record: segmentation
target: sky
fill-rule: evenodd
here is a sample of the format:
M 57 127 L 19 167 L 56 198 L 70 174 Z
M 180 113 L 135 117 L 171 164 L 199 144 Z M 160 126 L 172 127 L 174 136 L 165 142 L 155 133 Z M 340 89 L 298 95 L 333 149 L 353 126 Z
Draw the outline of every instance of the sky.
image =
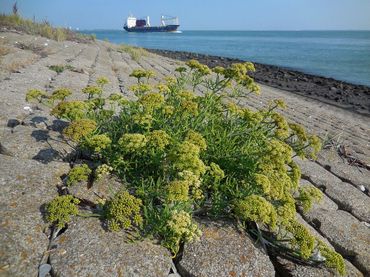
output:
M 105 29 L 121 29 L 126 18 L 130 13 L 138 17 L 150 16 L 152 25 L 159 25 L 160 14 L 178 16 L 182 30 L 370 30 L 370 0 L 181 0 L 59 0 L 17 0 L 20 15 L 27 18 L 35 17 L 37 21 L 47 20 L 55 26 L 78 28 L 82 30 Z M 14 2 L 9 0 L 0 0 L 0 13 L 10 13 Z

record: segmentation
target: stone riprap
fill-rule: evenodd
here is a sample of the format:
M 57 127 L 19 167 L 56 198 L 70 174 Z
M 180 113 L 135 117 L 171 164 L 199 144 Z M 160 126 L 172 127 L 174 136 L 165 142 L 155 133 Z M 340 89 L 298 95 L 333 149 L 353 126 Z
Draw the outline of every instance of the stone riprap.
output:
M 101 222 L 95 218 L 89 218 L 82 220 L 78 220 L 69 224 L 68 230 L 54 240 L 50 254 L 50 262 L 55 276 L 67 277 L 72 276 L 78 277 L 89 276 L 98 276 L 157 277 L 167 277 L 171 268 L 172 262 L 170 253 L 162 246 L 155 245 L 147 241 L 142 241 L 133 243 L 122 233 L 108 232 L 101 227 Z
M 203 234 L 199 241 L 185 244 L 182 258 L 178 266 L 179 271 L 182 276 L 197 276 L 201 277 L 216 276 L 275 276 L 275 270 L 268 256 L 254 244 L 250 237 L 243 232 L 240 232 L 231 225 L 223 222 L 214 223 L 208 222 L 201 222 Z
M 156 82 L 172 72 L 183 62 L 151 54 L 146 55 L 135 61 L 129 54 L 117 51 L 118 46 L 99 41 L 87 44 L 66 41 L 58 42 L 44 38 L 9 32 L 0 32 L 1 44 L 10 51 L 0 59 L 0 207 L 1 211 L 0 240 L 0 276 L 36 276 L 40 265 L 44 268 L 51 266 L 51 272 L 56 276 L 138 276 L 178 276 L 168 253 L 164 248 L 147 241 L 127 245 L 123 234 L 106 232 L 98 219 L 76 218 L 61 235 L 53 238 L 43 218 L 43 205 L 56 196 L 63 177 L 70 170 L 69 158 L 73 153 L 73 145 L 65 144 L 61 132 L 67 123 L 50 116 L 49 108 L 25 102 L 26 92 L 32 88 L 45 90 L 50 93 L 57 88 L 64 87 L 72 89 L 75 99 L 83 99 L 82 88 L 93 83 L 101 76 L 106 76 L 110 81 L 105 94 L 121 93 L 130 99 L 136 98 L 128 89 L 136 80 L 128 76 L 134 68 L 150 69 L 157 73 Z M 369 276 L 369 236 L 370 210 L 369 192 L 370 172 L 338 154 L 339 144 L 365 165 L 370 163 L 370 130 L 369 117 L 282 90 L 261 85 L 261 95 L 239 100 L 251 109 L 265 106 L 274 98 L 284 99 L 289 107 L 282 112 L 290 121 L 301 124 L 324 138 L 331 138 L 326 145 L 331 147 L 320 154 L 317 161 L 297 161 L 302 168 L 304 186 L 316 186 L 324 191 L 324 199 L 310 211 L 302 214 L 303 222 L 316 231 L 316 235 L 327 241 L 346 258 L 347 276 Z M 233 227 L 208 224 L 205 228 L 201 241 L 184 245 L 184 254 L 177 263 L 177 271 L 184 276 L 214 276 L 225 273 L 234 276 L 272 276 L 283 271 L 291 276 L 336 276 L 326 269 L 305 267 L 285 261 L 272 265 L 269 258 L 244 234 L 240 234 Z M 96 201 L 98 197 L 104 198 L 109 193 L 96 184 L 92 188 L 86 185 L 73 192 L 87 201 Z M 65 67 L 63 72 L 58 73 L 50 69 L 50 65 L 61 65 Z M 119 184 L 113 183 L 113 189 L 118 189 Z

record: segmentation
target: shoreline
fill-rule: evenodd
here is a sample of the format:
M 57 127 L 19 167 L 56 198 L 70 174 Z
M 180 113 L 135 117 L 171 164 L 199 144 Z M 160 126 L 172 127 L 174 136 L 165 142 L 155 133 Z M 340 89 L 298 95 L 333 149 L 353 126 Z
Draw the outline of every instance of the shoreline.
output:
M 257 71 L 250 74 L 258 83 L 297 94 L 329 104 L 370 117 L 370 87 L 363 85 L 358 85 L 334 79 L 301 72 L 296 70 L 278 66 L 262 64 L 253 62 Z M 151 52 L 166 57 L 178 60 L 185 61 L 195 59 L 211 68 L 218 66 L 226 67 L 233 63 L 242 62 L 246 61 L 237 59 L 190 52 L 154 49 L 145 49 Z

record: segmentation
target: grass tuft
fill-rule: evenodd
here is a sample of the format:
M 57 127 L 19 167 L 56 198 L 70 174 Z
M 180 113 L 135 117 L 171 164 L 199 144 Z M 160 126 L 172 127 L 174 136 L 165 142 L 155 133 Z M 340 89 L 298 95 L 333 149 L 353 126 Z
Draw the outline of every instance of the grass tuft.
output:
M 49 69 L 54 71 L 59 74 L 63 72 L 65 68 L 63 65 L 52 65 L 48 66 Z
M 63 41 L 68 40 L 80 42 L 87 42 L 96 40 L 92 36 L 80 34 L 65 28 L 56 28 L 51 26 L 49 22 L 45 21 L 41 23 L 36 22 L 31 20 L 22 18 L 20 15 L 16 14 L 8 15 L 4 14 L 0 14 L 0 26 L 6 29 L 20 31 L 32 35 L 39 35 L 51 39 L 58 41 Z
M 149 52 L 142 48 L 126 45 L 120 45 L 118 49 L 118 52 L 125 53 L 129 54 L 132 59 L 137 62 L 144 56 L 144 57 L 149 55 Z

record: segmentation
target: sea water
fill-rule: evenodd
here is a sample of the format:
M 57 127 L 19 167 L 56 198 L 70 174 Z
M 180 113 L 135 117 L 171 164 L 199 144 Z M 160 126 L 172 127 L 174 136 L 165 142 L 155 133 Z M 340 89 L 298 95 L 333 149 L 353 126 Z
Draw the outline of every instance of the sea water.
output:
M 193 52 L 228 57 L 266 64 L 281 66 L 320 76 L 329 77 L 356 84 L 370 85 L 370 31 L 188 31 L 184 30 L 180 33 L 129 33 L 123 30 L 96 30 L 92 31 L 84 31 L 84 33 L 95 34 L 98 39 L 106 39 L 114 43 L 123 43 L 146 48 L 150 48 Z

